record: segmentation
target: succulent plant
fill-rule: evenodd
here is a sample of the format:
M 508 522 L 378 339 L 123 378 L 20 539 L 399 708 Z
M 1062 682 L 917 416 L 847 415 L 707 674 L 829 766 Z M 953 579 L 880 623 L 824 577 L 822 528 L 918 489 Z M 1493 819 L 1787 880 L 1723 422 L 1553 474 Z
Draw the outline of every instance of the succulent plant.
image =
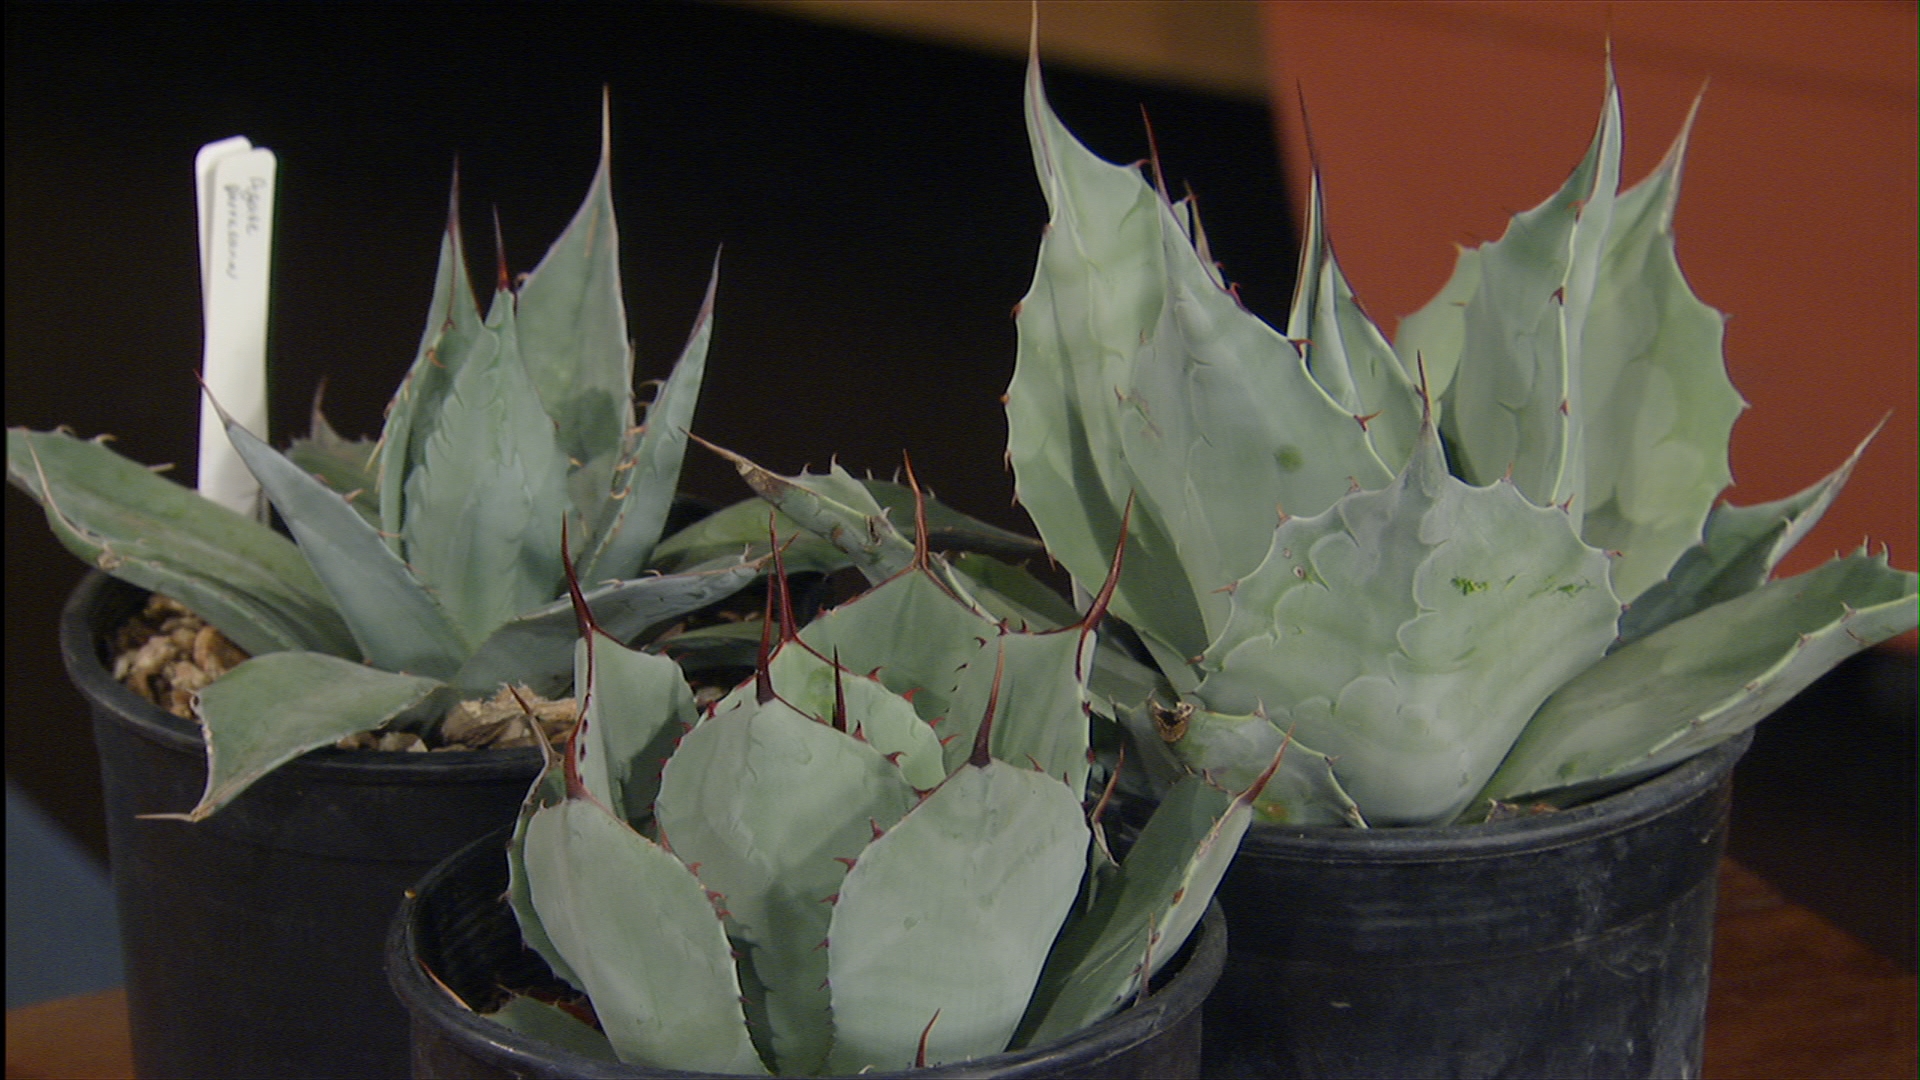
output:
M 78 556 L 123 580 L 182 600 L 254 656 L 203 690 L 198 701 L 211 767 L 206 792 L 185 819 L 204 819 L 277 764 L 353 733 L 397 723 L 426 724 L 454 698 L 485 697 L 508 683 L 555 695 L 571 683 L 576 622 L 566 591 L 563 558 L 577 562 L 599 624 L 625 636 L 733 593 L 760 571 L 736 550 L 671 574 L 644 574 L 672 501 L 710 338 L 713 283 L 684 351 L 637 425 L 611 193 L 607 127 L 603 117 L 601 158 L 586 199 L 540 265 L 513 289 L 504 270 L 484 317 L 467 278 L 455 187 L 425 331 L 410 372 L 394 396 L 378 442 L 340 438 L 315 408 L 312 433 L 282 454 L 229 420 L 228 435 L 294 538 L 218 505 L 91 441 L 60 432 L 8 431 L 8 479 L 40 501 L 58 538 Z
M 1503 239 L 1461 252 L 1452 281 L 1389 342 L 1361 309 L 1331 253 L 1315 181 L 1296 295 L 1284 334 L 1244 310 L 1213 262 L 1192 199 L 1170 200 L 1163 185 L 1097 158 L 1066 130 L 1046 102 L 1036 60 L 1029 70 L 1026 120 L 1051 215 L 1031 289 L 1018 310 L 1019 354 L 1007 401 L 1015 489 L 1052 553 L 1083 586 L 1099 580 L 1129 499 L 1134 507 L 1126 568 L 1111 601 L 1158 667 L 1158 686 L 1104 704 L 1174 776 L 1178 766 L 1244 784 L 1290 733 L 1300 740 L 1258 806 L 1266 820 L 1364 825 L 1438 824 L 1484 817 L 1498 803 L 1563 804 L 1642 777 L 1742 731 L 1847 655 L 1916 625 L 1916 578 L 1863 549 L 1796 578 L 1769 580 L 1772 569 L 1833 499 L 1860 452 L 1805 493 L 1762 506 L 1715 505 L 1728 480 L 1727 440 L 1742 403 L 1724 373 L 1721 316 L 1694 297 L 1679 269 L 1671 226 L 1687 130 L 1646 181 L 1620 192 L 1620 104 L 1610 73 L 1598 130 L 1584 159 L 1557 194 L 1513 220 Z
M 781 478 L 739 459 L 761 493 L 841 547 L 879 583 L 800 629 L 771 599 L 755 675 L 701 713 L 675 665 L 585 625 L 576 660 L 587 695 L 582 724 L 530 794 L 509 852 L 512 901 L 526 940 L 590 999 L 605 1036 L 523 997 L 493 1016 L 530 1033 L 653 1067 L 739 1074 L 845 1074 L 958 1061 L 1055 1040 L 1111 1013 L 1177 950 L 1199 918 L 1250 819 L 1253 791 L 1232 795 L 1193 775 L 1175 787 L 1121 864 L 1110 858 L 1095 814 L 1083 812 L 1090 765 L 1086 684 L 1104 595 L 1074 624 L 1035 632 L 993 616 L 973 595 L 984 586 L 928 550 L 924 511 L 913 542 L 901 537 L 863 488 L 842 474 Z

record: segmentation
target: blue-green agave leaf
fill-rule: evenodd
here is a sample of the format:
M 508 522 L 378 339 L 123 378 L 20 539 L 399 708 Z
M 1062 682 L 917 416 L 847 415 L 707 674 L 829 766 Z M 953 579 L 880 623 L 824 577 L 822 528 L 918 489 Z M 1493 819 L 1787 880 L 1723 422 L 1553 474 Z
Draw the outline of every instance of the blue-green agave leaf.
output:
M 329 592 L 369 663 L 383 670 L 445 679 L 456 671 L 469 649 L 443 610 L 413 574 L 387 547 L 378 533 L 343 498 L 228 418 L 227 435 L 291 530 L 303 554 Z
M 1078 626 L 1038 634 L 1003 631 L 987 642 L 962 672 L 946 720 L 939 726 L 949 772 L 965 762 L 988 707 L 996 710 L 989 736 L 992 756 L 1041 771 L 1064 782 L 1072 791 L 1084 792 L 1087 787 L 1089 734 L 1086 681 L 1095 646 L 1095 637 Z
M 827 573 L 852 565 L 851 560 L 833 544 L 813 534 L 756 495 L 724 508 L 662 540 L 654 549 L 650 561 L 652 568 L 670 573 L 722 557 L 759 558 L 770 553 L 770 524 L 783 550 L 783 563 L 790 574 L 809 572 Z
M 544 929 L 594 1003 L 596 1014 L 621 1060 L 670 1070 L 759 1075 L 766 1071 L 751 1042 L 740 1005 L 741 990 L 721 921 L 701 884 L 683 863 L 589 798 L 570 797 L 558 805 L 535 812 L 527 826 L 524 859 L 532 904 Z
M 1614 590 L 1628 603 L 1665 577 L 1676 559 L 1700 538 L 1701 526 L 1719 493 L 1731 482 L 1727 453 L 1731 428 L 1744 404 L 1728 379 L 1722 355 L 1723 317 L 1694 296 L 1679 268 L 1671 225 L 1691 116 L 1662 162 L 1646 180 L 1619 196 L 1581 338 L 1582 428 L 1585 461 L 1583 538 L 1591 545 L 1618 553 L 1613 570 Z
M 566 229 L 518 290 L 517 317 L 521 358 L 545 412 L 559 428 L 562 455 L 576 463 L 565 487 L 589 528 L 601 528 L 600 514 L 610 492 L 625 486 L 615 481 L 615 468 L 621 463 L 628 431 L 634 427 L 633 363 L 621 290 L 618 239 L 611 194 L 610 163 L 610 104 L 603 103 L 601 154 L 588 193 Z M 606 574 L 623 577 L 638 569 L 608 566 Z
M 1079 622 L 1082 617 L 1067 600 L 1041 582 L 1024 568 L 988 555 L 966 552 L 951 559 L 950 566 L 963 578 L 969 594 L 990 614 L 1017 629 L 1032 631 L 1051 630 Z
M 507 897 L 526 944 L 544 958 L 555 974 L 577 988 L 583 985 L 583 980 L 573 970 L 547 933 L 534 906 L 525 860 L 527 830 L 535 813 L 561 805 L 568 798 L 562 758 L 546 741 L 539 723 L 529 724 L 539 742 L 543 760 L 543 769 L 530 788 L 517 814 L 514 829 L 507 848 L 509 876 Z
M 940 736 L 951 735 L 948 724 L 978 724 L 978 708 L 970 719 L 960 719 L 954 706 L 966 667 L 983 661 L 989 673 L 994 663 L 989 644 L 1000 635 L 997 623 L 929 571 L 915 568 L 891 578 L 840 607 L 824 613 L 800 631 L 799 639 L 820 656 L 835 657 L 849 671 L 873 675 L 893 693 L 909 697 L 921 719 L 937 724 Z
M 319 396 L 316 392 L 309 435 L 292 440 L 286 455 L 293 463 L 313 474 L 329 487 L 340 493 L 375 527 L 379 527 L 379 507 L 372 461 L 375 443 L 369 439 L 348 440 L 338 434 L 326 420 L 320 409 Z
M 484 331 L 478 305 L 466 268 L 464 245 L 459 221 L 458 180 L 456 171 L 428 316 L 415 360 L 387 408 L 386 421 L 370 466 L 375 470 L 381 535 L 395 555 L 405 557 L 402 545 L 407 475 L 419 464 L 436 425 L 442 399 L 451 391 L 452 379 Z
M 595 545 L 581 575 L 583 581 L 634 577 L 646 565 L 664 527 L 677 488 L 687 437 L 702 382 L 712 329 L 712 316 L 718 269 L 717 260 L 692 335 L 668 378 L 661 384 L 647 410 L 645 425 L 635 450 L 614 472 L 611 515 L 603 522 L 588 522 L 596 531 Z
M 1000 528 L 956 510 L 939 501 L 930 490 L 923 497 L 924 513 L 929 545 L 935 551 L 979 552 L 1010 559 L 1045 555 L 1044 545 L 1034 538 Z M 905 484 L 869 476 L 858 481 L 892 520 L 905 523 L 914 521 L 915 499 L 913 489 Z
M 1112 609 L 1168 654 L 1184 660 L 1201 652 L 1227 614 L 1225 587 L 1257 565 L 1272 529 L 1276 504 L 1296 513 L 1318 513 L 1355 484 L 1383 487 L 1393 472 L 1376 457 L 1357 418 L 1318 387 L 1294 345 L 1242 308 L 1220 283 L 1172 206 L 1132 169 L 1111 165 L 1094 156 L 1063 127 L 1045 102 L 1036 60 L 1028 69 L 1028 124 L 1036 166 L 1051 212 L 1032 287 L 1018 309 L 1019 353 L 1008 395 L 1009 449 L 1018 493 L 1054 554 L 1085 588 L 1103 579 L 1128 497 L 1135 498 L 1126 567 Z
M 1310 185 L 1307 232 L 1286 336 L 1299 346 L 1302 342 L 1309 372 L 1322 389 L 1352 416 L 1365 418 L 1362 425 L 1378 459 L 1397 469 L 1409 458 L 1423 416 L 1417 388 L 1386 339 L 1360 307 L 1335 258 L 1325 231 L 1323 197 L 1316 169 Z
M 732 452 L 706 444 L 734 463 L 741 476 L 761 497 L 804 528 L 836 545 L 871 582 L 881 582 L 905 569 L 915 558 L 915 545 L 898 531 L 868 489 L 835 463 L 827 473 L 782 477 Z
M 757 497 L 733 504 L 660 541 L 650 560 L 654 568 L 669 572 L 694 563 L 747 551 L 752 558 L 769 552 L 769 503 Z M 1045 553 L 1039 542 L 975 519 L 945 505 L 929 494 L 924 500 L 929 546 L 934 550 L 961 551 L 954 568 L 978 551 L 1011 558 Z M 783 561 L 789 573 L 816 572 L 826 574 L 853 564 L 851 558 L 830 542 L 806 530 L 784 512 L 774 516 L 779 544 L 783 545 Z M 890 522 L 911 522 L 914 510 L 912 490 L 903 484 L 869 478 L 858 480 Z
M 359 656 L 350 631 L 297 546 L 266 526 L 214 503 L 99 444 L 56 431 L 43 433 L 14 428 L 7 432 L 8 480 L 40 502 L 57 537 L 73 554 L 131 584 L 173 597 L 202 615 L 248 653 L 258 655 L 283 650 L 305 650 L 341 656 Z
M 519 355 L 513 297 L 503 291 L 496 299 L 476 348 L 456 373 L 449 393 L 440 402 L 438 421 L 420 463 L 407 477 L 404 545 L 409 566 L 431 590 L 470 650 L 477 647 L 503 623 L 554 599 L 563 584 L 561 536 L 566 509 L 566 461 L 556 441 L 554 424 L 541 409 Z
M 1197 702 L 1212 711 L 1241 716 L 1264 712 L 1275 726 L 1334 759 L 1334 772 L 1373 825 L 1444 824 L 1465 808 L 1549 693 L 1600 658 L 1615 636 L 1619 606 L 1609 587 L 1606 555 L 1580 542 L 1563 510 L 1533 505 L 1509 482 L 1476 489 L 1450 476 L 1429 426 L 1402 476 L 1381 492 L 1353 492 L 1320 517 L 1291 519 L 1275 530 L 1269 556 L 1233 592 L 1233 621 L 1205 656 Z
M 574 646 L 578 638 L 577 621 L 570 599 L 563 598 L 532 610 L 501 625 L 478 647 L 449 681 L 463 690 L 489 693 L 503 683 L 523 684 L 545 697 L 560 694 L 571 680 Z M 619 641 L 630 641 L 650 627 L 715 603 L 734 594 L 758 576 L 761 565 L 727 559 L 717 566 L 697 566 L 680 573 L 642 577 L 586 589 L 583 594 L 599 625 Z
M 376 729 L 428 701 L 444 685 L 435 680 L 382 671 L 332 656 L 288 651 L 251 658 L 208 686 L 198 697 L 198 709 L 208 751 L 208 781 L 199 803 L 185 814 L 155 815 L 189 821 L 203 821 L 269 771 L 300 755 L 356 733 Z
M 683 739 L 663 777 L 658 810 L 662 834 L 679 857 L 698 867 L 702 883 L 723 895 L 731 937 L 750 946 L 753 970 L 763 986 L 775 1064 L 782 1074 L 818 1073 L 833 1042 L 826 942 L 835 896 L 850 865 L 879 829 L 889 828 L 916 803 L 914 790 L 878 748 L 776 699 L 735 710 L 718 710 Z M 855 703 L 848 702 L 848 723 L 855 723 Z M 792 682 L 775 677 L 775 693 Z
M 1252 818 L 1251 798 L 1237 798 L 1190 774 L 1168 792 L 1126 856 L 1119 873 L 1104 883 L 1091 911 L 1070 923 L 1049 957 L 1016 1044 L 1042 1045 L 1065 1037 L 1108 1016 L 1138 992 L 1142 984 L 1180 949 L 1207 907 Z
M 1090 706 L 1096 714 L 1110 719 L 1130 737 L 1126 760 L 1119 771 L 1119 788 L 1129 793 L 1155 799 L 1163 797 L 1170 788 L 1192 770 L 1175 754 L 1154 721 L 1154 702 L 1173 695 L 1163 681 L 1149 684 L 1135 697 L 1131 685 L 1125 698 L 1102 695 L 1097 665 L 1094 678 L 1089 685 Z M 1096 663 L 1111 650 L 1104 648 L 1096 656 Z
M 1404 369 L 1417 379 L 1424 370 L 1428 395 L 1432 399 L 1436 425 L 1444 428 L 1447 424 L 1441 418 L 1442 406 L 1460 361 L 1465 339 L 1465 311 L 1477 293 L 1481 278 L 1480 248 L 1457 247 L 1455 267 L 1448 281 L 1437 295 L 1418 311 L 1400 320 L 1393 342 L 1395 353 Z
M 1622 614 L 1619 644 L 1628 644 L 1683 618 L 1762 586 L 1778 562 L 1810 531 L 1838 495 L 1859 458 L 1880 428 L 1876 427 L 1840 467 L 1819 482 L 1788 498 L 1743 508 L 1720 503 L 1707 515 L 1702 542 L 1684 552 L 1665 580 L 1644 591 Z
M 667 658 L 627 648 L 596 628 L 590 641 L 582 638 L 576 647 L 574 686 L 585 687 L 580 725 L 574 738 L 575 767 L 581 783 L 592 797 L 636 827 L 653 814 L 662 769 L 680 737 L 694 725 L 699 715 L 692 693 L 677 665 Z
M 762 625 L 757 619 L 733 622 L 721 622 L 690 629 L 665 632 L 651 643 L 651 648 L 672 658 L 690 673 L 725 668 L 749 668 L 756 662 L 762 637 Z
M 1252 810 L 1262 822 L 1292 825 L 1342 825 L 1368 827 L 1363 813 L 1338 781 L 1332 758 L 1288 737 L 1264 715 L 1228 716 L 1185 703 L 1163 713 L 1161 723 L 1135 733 L 1136 744 L 1165 725 L 1181 760 L 1212 783 L 1233 791 L 1253 789 L 1264 763 L 1280 757 L 1280 765 L 1254 796 Z
M 1043 961 L 1075 900 L 1090 836 L 1077 793 L 1037 771 L 994 761 L 963 767 L 883 835 L 866 846 L 843 882 L 832 915 L 827 953 L 836 1037 L 827 1071 L 842 1074 L 913 1067 L 922 1048 L 928 1065 L 990 1055 L 1007 1047 L 1037 982 Z
M 866 741 L 877 752 L 892 759 L 902 778 L 914 789 L 924 791 L 937 787 L 948 773 L 940 737 L 918 716 L 912 703 L 888 689 L 876 678 L 840 667 L 801 643 L 784 642 L 766 662 L 768 681 L 782 702 L 825 725 L 843 711 L 847 731 Z M 759 686 L 751 680 L 738 687 L 715 706 L 715 716 L 758 707 Z
M 495 1011 L 483 1014 L 488 1019 L 509 1029 L 584 1056 L 610 1061 L 619 1061 L 616 1053 L 604 1034 L 562 1008 L 523 994 L 515 993 Z
M 1441 422 L 1455 474 L 1482 486 L 1507 475 L 1536 506 L 1566 505 L 1577 530 L 1586 511 L 1584 429 L 1588 416 L 1582 361 L 1582 334 L 1592 306 L 1619 182 L 1620 101 L 1609 69 L 1603 114 L 1587 155 L 1558 192 L 1536 208 L 1515 216 L 1502 239 L 1479 248 L 1480 284 L 1465 310 L 1463 359 L 1448 390 Z
M 1775 581 L 1680 620 L 1614 652 L 1561 687 L 1543 704 L 1481 796 L 1505 801 L 1609 777 L 1627 780 L 1670 765 L 1749 728 L 1849 655 L 1916 626 L 1916 574 L 1890 569 L 1884 554 L 1870 557 L 1864 550 L 1799 576 Z

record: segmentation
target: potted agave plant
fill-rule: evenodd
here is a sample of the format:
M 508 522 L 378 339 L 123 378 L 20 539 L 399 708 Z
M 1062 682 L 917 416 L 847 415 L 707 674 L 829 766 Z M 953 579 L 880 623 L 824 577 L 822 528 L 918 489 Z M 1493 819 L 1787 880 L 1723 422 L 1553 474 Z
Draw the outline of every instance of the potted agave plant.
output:
M 293 538 L 68 432 L 8 431 L 8 479 L 38 500 L 62 543 L 97 569 L 70 601 L 62 629 L 67 666 L 96 713 L 137 1069 L 150 1076 L 378 1076 L 405 1069 L 405 1024 L 380 980 L 380 934 L 402 890 L 450 852 L 510 819 L 541 766 L 537 749 L 433 753 L 333 749 L 337 741 L 366 731 L 405 731 L 437 744 L 450 706 L 517 688 L 554 698 L 569 690 L 576 625 L 561 564 L 577 561 L 598 623 L 624 639 L 737 591 L 760 572 L 741 550 L 681 543 L 677 573 L 650 570 L 671 506 L 711 332 L 712 286 L 685 350 L 637 425 L 604 128 L 602 156 L 584 203 L 543 262 L 515 288 L 504 273 L 484 317 L 467 278 L 456 200 L 450 213 L 424 336 L 377 442 L 338 437 L 315 408 L 313 432 L 282 454 L 230 420 L 226 431 Z M 153 592 L 174 597 L 249 656 L 197 694 L 197 723 L 159 710 L 117 683 L 103 664 L 103 643 Z
M 998 613 L 1031 578 L 961 568 L 928 551 L 924 515 L 910 543 L 844 474 L 779 478 L 741 460 L 742 472 L 786 513 L 839 544 L 874 585 L 801 628 L 771 595 L 754 676 L 699 710 L 677 667 L 585 625 L 576 661 L 587 695 L 581 725 L 532 790 L 504 854 L 499 837 L 456 856 L 417 889 L 395 924 L 389 954 L 393 984 L 416 1016 L 415 1076 L 900 1075 L 1194 1076 L 1198 1066 L 1198 1009 L 1225 949 L 1217 913 L 1184 955 L 1272 768 L 1235 795 L 1194 774 L 1173 787 L 1120 863 L 1110 855 L 1095 808 L 1083 808 L 1093 766 L 1087 699 L 1098 622 L 1114 578 L 1077 622 L 1041 631 Z M 523 988 L 554 976 L 586 994 L 595 1025 Z M 1185 961 L 1166 986 L 1148 993 L 1153 974 L 1178 956 Z M 530 974 L 523 939 L 550 967 Z
M 1716 861 L 1724 833 L 1728 774 L 1753 724 L 1846 656 L 1916 625 L 1916 578 L 1863 549 L 1798 577 L 1770 581 L 1771 570 L 1838 494 L 1853 460 L 1798 496 L 1759 506 L 1723 505 L 1729 431 L 1743 404 L 1724 373 L 1721 316 L 1692 295 L 1677 264 L 1671 227 L 1686 133 L 1645 181 L 1620 191 L 1620 105 L 1610 77 L 1592 146 L 1559 193 L 1514 219 L 1503 239 L 1462 251 L 1452 281 L 1389 342 L 1361 310 L 1332 256 L 1314 190 L 1296 297 L 1283 333 L 1244 310 L 1212 262 L 1192 203 L 1082 147 L 1048 108 L 1035 62 L 1027 87 L 1028 131 L 1051 215 L 1031 289 L 1018 310 L 1019 354 L 1007 401 L 1015 489 L 1052 553 L 1085 588 L 1099 581 L 1131 502 L 1127 565 L 1110 598 L 1156 678 L 1098 706 L 1126 725 L 1157 786 L 1193 772 L 1242 786 L 1294 739 L 1220 893 L 1235 940 L 1207 1021 L 1210 1069 L 1245 1076 L 1698 1076 Z

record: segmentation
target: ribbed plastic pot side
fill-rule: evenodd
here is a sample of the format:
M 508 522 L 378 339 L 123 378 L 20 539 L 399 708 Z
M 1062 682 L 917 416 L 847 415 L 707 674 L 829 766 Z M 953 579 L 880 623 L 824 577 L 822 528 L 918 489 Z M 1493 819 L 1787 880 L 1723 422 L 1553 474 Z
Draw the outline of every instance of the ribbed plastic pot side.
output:
M 512 819 L 541 765 L 537 749 L 418 753 L 319 749 L 275 770 L 206 821 L 140 820 L 142 814 L 182 812 L 196 803 L 205 784 L 205 749 L 196 726 L 155 707 L 115 681 L 103 660 L 106 639 L 145 602 L 145 592 L 95 571 L 78 585 L 61 615 L 61 646 L 68 675 L 90 704 L 103 775 L 111 871 L 121 925 L 136 1072 L 147 1077 L 394 1077 L 408 1068 L 408 1022 L 385 982 L 381 959 L 385 929 L 406 888 L 449 854 Z
M 413 1075 L 417 1080 L 519 1078 L 550 1080 L 625 1080 L 718 1075 L 658 1069 L 593 1059 L 510 1030 L 484 1018 L 449 997 L 442 983 L 467 1000 L 480 1000 L 500 984 L 534 985 L 555 979 L 543 961 L 522 943 L 517 923 L 505 901 L 507 830 L 463 849 L 417 885 L 392 924 L 388 940 L 388 969 L 393 988 L 413 1016 Z M 1225 920 L 1216 904 L 1145 1000 L 1066 1039 L 1041 1047 L 918 1070 L 864 1073 L 865 1077 L 919 1080 L 960 1077 L 1189 1078 L 1200 1076 L 1201 1005 L 1220 973 L 1227 947 Z
M 1732 768 L 1751 740 L 1749 732 L 1628 789 L 1573 809 L 1478 826 L 1376 830 L 1260 825 L 1250 830 L 1218 894 L 1234 936 L 1221 983 L 1207 1006 L 1206 1075 L 1217 1077 L 1696 1077 L 1700 1071 L 1718 863 L 1724 847 Z

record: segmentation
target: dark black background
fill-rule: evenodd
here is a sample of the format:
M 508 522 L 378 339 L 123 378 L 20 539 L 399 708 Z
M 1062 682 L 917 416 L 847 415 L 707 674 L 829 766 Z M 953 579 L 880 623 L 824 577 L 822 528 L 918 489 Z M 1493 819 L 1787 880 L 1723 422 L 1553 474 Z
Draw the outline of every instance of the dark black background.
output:
M 1025 527 L 1003 467 L 1003 392 L 1014 358 L 1011 308 L 1025 290 L 1044 214 L 1021 124 L 1021 62 L 699 2 L 611 4 L 8 4 L 6 34 L 6 423 L 118 435 L 120 451 L 192 482 L 200 327 L 191 161 L 201 143 L 243 133 L 280 156 L 271 404 L 277 441 L 304 427 L 313 387 L 325 376 L 329 416 L 345 434 L 371 434 L 420 337 L 453 159 L 458 155 L 475 282 L 492 281 L 489 207 L 499 207 L 509 268 L 530 270 L 577 206 L 596 162 L 601 87 L 613 92 L 614 176 L 631 329 L 640 377 L 661 376 L 684 340 L 716 249 L 724 244 L 715 336 L 696 432 L 787 472 L 828 461 L 889 472 L 907 450 L 923 479 L 952 504 L 1009 527 Z M 1733 850 L 1746 864 L 1911 968 L 1914 960 L 1914 665 L 1910 654 L 1868 653 L 1766 724 L 1738 775 Z M 1146 155 L 1139 110 L 1150 112 L 1168 177 L 1196 189 L 1215 252 L 1255 313 L 1283 317 L 1296 253 L 1265 105 L 1051 67 L 1048 86 L 1058 112 L 1100 154 L 1124 162 Z M 51 628 L 82 566 L 53 541 L 37 506 L 9 489 L 6 507 L 6 750 L 8 774 L 97 853 L 104 849 L 96 768 L 81 704 L 61 672 Z M 728 501 L 746 494 L 724 465 L 694 451 L 685 476 L 691 491 Z

